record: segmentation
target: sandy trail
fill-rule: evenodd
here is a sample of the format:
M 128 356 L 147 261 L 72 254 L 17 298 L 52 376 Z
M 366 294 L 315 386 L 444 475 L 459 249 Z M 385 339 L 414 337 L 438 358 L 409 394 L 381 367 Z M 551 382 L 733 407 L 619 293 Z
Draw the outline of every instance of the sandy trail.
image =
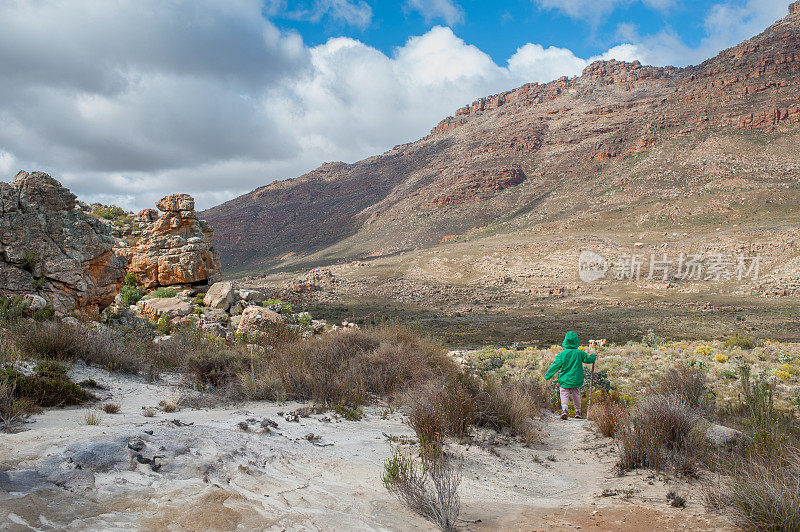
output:
M 366 408 L 364 421 L 346 421 L 326 412 L 287 422 L 286 414 L 304 405 L 259 402 L 186 410 L 145 417 L 143 407 L 155 407 L 161 399 L 171 400 L 179 392 L 176 384 L 153 384 L 92 368 L 75 367 L 73 379 L 93 378 L 108 389 L 97 394 L 122 405 L 120 414 L 103 414 L 100 426 L 85 425 L 86 408 L 50 409 L 39 415 L 21 433 L 0 435 L 0 530 L 254 530 L 432 530 L 433 525 L 406 509 L 383 488 L 379 475 L 391 449 L 387 435 L 413 437 L 399 413 L 378 407 Z M 547 416 L 542 420 L 543 442 L 529 449 L 486 430 L 479 433 L 476 444 L 451 446 L 464 457 L 461 526 L 467 530 L 645 530 L 717 530 L 725 524 L 717 517 L 705 515 L 697 489 L 680 483 L 673 486 L 689 496 L 686 509 L 669 508 L 664 497 L 670 484 L 647 474 L 614 475 L 615 450 L 611 441 L 590 431 L 586 422 Z M 277 427 L 263 428 L 265 418 L 277 423 Z M 147 462 L 157 456 L 155 468 Z

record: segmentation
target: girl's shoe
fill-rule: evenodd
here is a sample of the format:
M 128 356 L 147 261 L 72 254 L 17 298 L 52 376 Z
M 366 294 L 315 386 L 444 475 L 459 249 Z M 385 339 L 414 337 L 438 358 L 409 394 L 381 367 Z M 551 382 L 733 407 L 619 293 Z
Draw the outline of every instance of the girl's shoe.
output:
M 566 420 L 568 418 L 568 414 L 565 412 L 561 414 L 561 418 L 562 420 Z
M 576 419 L 582 419 L 581 413 L 580 412 L 576 412 L 575 416 L 573 417 Z

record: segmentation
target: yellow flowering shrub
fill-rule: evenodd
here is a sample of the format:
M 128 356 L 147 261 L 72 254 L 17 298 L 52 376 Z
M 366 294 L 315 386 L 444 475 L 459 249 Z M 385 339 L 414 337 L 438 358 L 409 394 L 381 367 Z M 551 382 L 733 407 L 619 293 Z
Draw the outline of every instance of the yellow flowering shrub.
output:
M 721 353 L 717 353 L 714 357 L 716 361 L 720 363 L 724 363 L 728 361 L 729 357 L 728 356 Z
M 789 372 L 782 370 L 774 370 L 773 375 L 779 379 L 784 381 L 788 381 L 791 377 L 791 375 Z
M 694 351 L 695 355 L 706 357 L 711 355 L 712 349 L 712 347 L 708 345 L 702 345 L 697 347 Z
M 780 369 L 792 375 L 796 375 L 800 374 L 800 370 L 796 367 L 789 364 L 783 363 Z

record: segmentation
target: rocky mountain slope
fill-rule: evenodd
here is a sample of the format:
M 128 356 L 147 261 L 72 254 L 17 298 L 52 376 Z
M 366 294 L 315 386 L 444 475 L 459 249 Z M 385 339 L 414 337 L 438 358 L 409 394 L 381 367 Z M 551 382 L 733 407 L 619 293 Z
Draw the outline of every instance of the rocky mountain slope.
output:
M 797 222 L 800 185 L 800 2 L 795 2 L 787 15 L 759 35 L 697 66 L 660 68 L 615 61 L 593 62 L 579 77 L 559 79 L 543 85 L 533 84 L 477 100 L 441 122 L 425 138 L 353 164 L 329 163 L 299 178 L 272 183 L 201 214 L 215 227 L 215 243 L 227 271 L 290 269 L 425 249 L 441 249 L 458 242 L 480 243 L 485 237 L 538 238 L 537 260 L 547 260 L 542 250 L 557 251 L 555 238 L 601 234 L 610 246 L 631 245 L 643 230 L 694 235 L 706 242 L 715 242 L 718 228 L 742 227 L 759 232 L 762 242 L 776 240 L 773 231 Z M 792 258 L 798 250 L 781 249 L 778 262 Z M 486 255 L 476 254 L 471 264 L 477 264 Z

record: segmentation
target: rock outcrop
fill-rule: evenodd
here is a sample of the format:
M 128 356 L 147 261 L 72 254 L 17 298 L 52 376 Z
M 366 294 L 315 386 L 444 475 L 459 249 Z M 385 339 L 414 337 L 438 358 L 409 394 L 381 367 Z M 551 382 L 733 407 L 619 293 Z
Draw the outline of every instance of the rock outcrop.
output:
M 136 223 L 141 230 L 139 238 L 130 246 L 124 245 L 116 249 L 117 254 L 128 259 L 128 271 L 134 274 L 138 283 L 150 288 L 161 286 L 190 285 L 216 282 L 220 277 L 220 261 L 212 243 L 213 231 L 205 221 L 198 219 L 194 207 L 194 199 L 186 194 L 174 194 L 163 198 L 155 205 L 164 213 L 159 217 L 154 209 L 143 209 L 136 217 Z
M 112 303 L 123 281 L 125 262 L 123 258 L 115 256 L 113 249 L 117 242 L 108 226 L 76 209 L 76 197 L 56 180 L 42 172 L 27 173 L 23 171 L 16 176 L 11 184 L 0 182 L 0 296 L 23 296 L 32 301 L 41 302 L 41 297 L 58 312 L 67 312 L 78 310 L 101 310 Z

